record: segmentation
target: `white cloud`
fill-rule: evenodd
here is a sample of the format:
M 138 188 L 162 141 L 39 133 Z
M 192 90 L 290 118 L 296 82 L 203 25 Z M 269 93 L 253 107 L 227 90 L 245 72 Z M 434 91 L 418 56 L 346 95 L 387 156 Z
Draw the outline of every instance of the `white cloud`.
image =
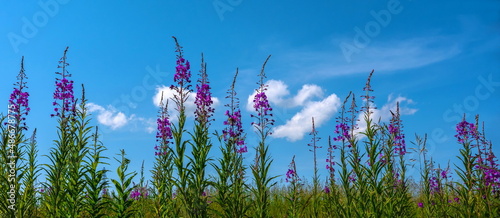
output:
M 460 41 L 453 36 L 434 36 L 430 37 L 419 37 L 407 39 L 373 43 L 363 49 L 359 49 L 359 53 L 353 53 L 351 57 L 351 62 L 347 61 L 338 45 L 347 39 L 334 39 L 330 47 L 323 49 L 298 49 L 284 46 L 273 49 L 280 51 L 277 62 L 288 68 L 282 69 L 287 75 L 298 76 L 302 81 L 307 80 L 337 76 L 365 73 L 368 73 L 372 68 L 379 72 L 392 72 L 396 71 L 416 68 L 443 61 L 454 57 L 462 52 L 462 46 Z
M 122 128 L 127 125 L 129 131 L 145 131 L 152 134 L 156 129 L 156 123 L 155 119 L 151 118 L 147 118 L 139 117 L 134 114 L 128 116 L 122 112 L 118 111 L 117 109 L 110 105 L 106 107 L 106 108 L 97 104 L 93 103 L 88 103 L 87 108 L 90 113 L 96 114 L 98 123 L 108 127 L 114 130 Z
M 110 106 L 106 108 L 103 107 L 99 105 L 92 103 L 88 103 L 87 106 L 90 113 L 95 112 L 97 112 L 97 121 L 101 124 L 109 127 L 114 130 L 124 126 L 125 125 L 130 121 L 132 116 L 131 117 L 127 117 L 124 113 L 117 111 L 114 107 Z
M 307 103 L 303 109 L 295 115 L 283 125 L 275 127 L 272 136 L 278 138 L 285 138 L 291 142 L 299 140 L 303 138 L 306 133 L 311 131 L 311 120 L 313 116 L 315 120 L 315 126 L 319 127 L 331 118 L 335 112 L 339 109 L 341 103 L 339 98 L 334 93 L 326 98 L 320 101 L 316 101 Z
M 154 105 L 158 107 L 160 106 L 160 102 L 163 94 L 163 102 L 164 104 L 168 98 L 169 106 L 169 112 L 171 117 L 175 117 L 176 112 L 175 108 L 175 104 L 173 101 L 175 91 L 170 89 L 170 87 L 165 86 L 161 86 L 156 88 L 156 93 L 153 97 L 153 101 Z M 194 113 L 196 109 L 196 106 L 194 102 L 196 97 L 196 92 L 190 92 L 188 98 L 187 102 L 185 103 L 186 111 L 186 116 L 190 117 L 194 117 Z M 213 104 L 212 105 L 213 108 L 217 107 L 220 103 L 219 99 L 216 97 L 212 97 Z
M 415 114 L 418 110 L 409 106 L 416 103 L 413 100 L 405 97 L 399 96 L 396 97 L 392 94 L 388 96 L 387 103 L 380 108 L 372 109 L 373 113 L 370 117 L 375 122 L 381 121 L 382 122 L 388 122 L 392 118 L 391 111 L 395 113 L 397 106 L 398 101 L 400 105 L 400 115 L 411 115 Z M 358 133 L 366 130 L 366 123 L 364 120 L 364 113 L 360 112 L 359 119 L 357 123 L 359 128 L 356 132 Z
M 287 98 L 290 94 L 288 87 L 283 81 L 277 80 L 270 80 L 265 83 L 268 85 L 268 90 L 266 91 L 266 95 L 268 99 L 272 106 L 284 107 L 285 108 L 290 108 L 304 105 L 308 102 L 315 97 L 321 98 L 323 95 L 323 90 L 319 86 L 312 84 L 307 84 L 302 87 L 294 97 Z M 255 91 L 248 97 L 246 109 L 253 112 L 253 101 L 256 91 Z

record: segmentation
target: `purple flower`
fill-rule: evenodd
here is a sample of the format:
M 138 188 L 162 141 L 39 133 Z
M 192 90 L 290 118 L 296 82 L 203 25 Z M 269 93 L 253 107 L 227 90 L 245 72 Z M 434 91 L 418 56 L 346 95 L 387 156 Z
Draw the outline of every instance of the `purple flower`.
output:
M 334 141 L 340 141 L 349 140 L 351 139 L 350 132 L 349 134 L 350 127 L 348 124 L 344 123 L 340 123 L 336 125 L 334 133 L 338 134 L 337 137 L 333 137 Z
M 362 90 L 366 92 L 366 94 L 361 96 L 365 102 L 365 106 L 362 107 L 362 110 L 371 113 L 370 110 L 370 109 L 374 109 L 376 108 L 371 106 L 374 102 L 375 96 L 371 96 L 370 93 L 374 91 L 371 86 L 371 79 L 374 72 L 374 70 L 372 70 L 371 73 L 370 73 L 365 86 Z
M 210 88 L 208 78 L 206 71 L 206 65 L 202 59 L 202 64 L 200 72 L 200 78 L 196 86 L 197 90 L 195 101 L 196 108 L 195 115 L 197 121 L 201 123 L 206 124 L 209 122 L 209 118 L 214 114 L 214 108 L 210 107 L 213 103 L 211 96 Z
M 405 136 L 403 132 L 402 134 L 402 129 L 403 127 L 402 122 L 400 118 L 399 101 L 397 104 L 396 110 L 396 114 L 391 111 L 392 117 L 390 121 L 390 123 L 388 127 L 389 131 L 393 138 L 394 152 L 399 155 L 406 155 Z
M 425 205 L 421 202 L 419 202 L 418 205 L 419 208 L 423 208 L 424 206 Z
M 138 190 L 133 190 L 130 195 L 130 198 L 135 200 L 139 200 L 141 195 L 140 191 Z
M 257 115 L 251 115 L 251 117 L 257 118 L 257 122 L 253 122 L 252 125 L 255 127 L 265 136 L 271 135 L 270 126 L 274 124 L 274 120 L 270 118 L 273 117 L 272 110 L 273 110 L 269 103 L 266 93 L 268 85 L 264 84 L 265 74 L 263 67 L 261 73 L 259 74 L 260 80 L 257 84 L 259 85 L 259 88 L 255 90 L 257 92 L 254 96 L 253 103 L 253 107 L 257 113 Z M 264 65 L 268 62 L 269 56 Z
M 328 145 L 329 145 L 327 151 L 328 149 L 328 157 L 326 160 L 326 164 L 327 162 L 326 168 L 329 172 L 330 178 L 332 180 L 334 179 L 335 167 L 334 169 L 335 163 L 334 159 L 333 161 L 334 155 L 334 149 L 336 149 L 336 146 L 331 144 L 331 139 L 329 136 Z
M 323 190 L 326 194 L 329 194 L 330 192 L 330 190 L 328 186 L 325 186 Z
M 254 105 L 254 109 L 258 112 L 257 116 L 264 116 L 271 115 L 272 108 L 271 107 L 269 104 L 266 93 L 263 91 L 259 93 L 257 93 L 254 97 L 254 101 L 253 99 Z
M 144 199 L 148 197 L 149 194 L 147 188 L 145 187 L 140 186 L 136 186 L 132 191 L 130 195 L 130 199 L 137 200 L 141 199 L 142 198 Z
M 167 153 L 168 147 L 171 142 L 169 141 L 172 139 L 172 135 L 171 124 L 169 120 L 168 109 L 168 100 L 164 107 L 163 100 L 163 95 L 160 102 L 160 106 L 159 115 L 157 119 L 157 126 L 156 141 L 159 145 L 154 146 L 155 150 L 155 155 L 157 156 L 166 155 Z
M 185 108 L 184 103 L 187 101 L 188 95 L 191 90 L 191 79 L 190 64 L 183 56 L 182 48 L 175 37 L 173 37 L 175 41 L 176 45 L 176 52 L 178 53 L 176 57 L 177 59 L 176 64 L 177 64 L 176 68 L 176 72 L 174 76 L 174 81 L 178 85 L 173 85 L 169 88 L 177 92 L 174 96 L 174 100 L 177 106 L 176 110 L 180 112 L 184 112 Z
M 286 177 L 285 181 L 287 182 L 291 182 L 293 184 L 299 183 L 300 179 L 296 171 L 296 165 L 294 160 L 295 156 L 294 156 L 289 166 L 289 169 L 287 170 Z
M 441 173 L 441 178 L 445 179 L 449 176 L 447 176 L 448 171 L 446 170 L 442 170 Z
M 439 181 L 438 178 L 433 176 L 429 180 L 429 187 L 431 191 L 431 194 L 437 193 L 441 192 L 440 191 Z
M 234 147 L 234 150 L 238 153 L 247 153 L 247 147 L 245 144 L 245 138 L 244 131 L 242 125 L 242 117 L 241 112 L 239 108 L 239 100 L 236 95 L 235 86 L 236 79 L 238 72 L 237 70 L 230 89 L 227 91 L 228 95 L 226 98 L 230 99 L 231 103 L 224 105 L 230 109 L 225 111 L 225 115 L 227 118 L 223 123 L 226 127 L 222 130 L 224 141 L 232 143 Z
M 178 52 L 176 64 L 177 64 L 176 68 L 176 72 L 174 76 L 174 82 L 176 82 L 180 87 L 184 87 L 184 85 L 188 85 L 188 87 L 191 82 L 190 62 L 183 58 L 182 48 L 175 37 L 173 37 L 175 41 L 176 45 L 176 52 Z
M 457 124 L 456 129 L 457 133 L 455 136 L 457 139 L 459 143 L 465 143 L 469 141 L 469 140 L 478 139 L 479 139 L 479 137 L 476 124 L 470 123 L 466 122 L 468 121 L 463 120 L 463 121 Z
M 58 68 L 62 68 L 61 72 L 55 72 L 62 77 L 60 78 L 56 78 L 56 83 L 55 81 L 56 88 L 53 95 L 54 101 L 53 103 L 55 114 L 51 114 L 51 117 L 58 116 L 64 118 L 67 116 L 66 113 L 72 113 L 74 116 L 76 103 L 75 101 L 73 89 L 73 81 L 68 79 L 72 75 L 67 72 L 66 67 L 70 65 L 66 61 L 66 54 L 69 47 L 67 47 L 65 51 L 63 56 L 59 62 Z
M 29 87 L 26 86 L 25 78 L 27 79 L 24 68 L 24 57 L 22 57 L 21 64 L 21 68 L 17 78 L 18 81 L 14 84 L 14 89 L 10 96 L 9 101 L 9 110 L 8 115 L 14 117 L 18 126 L 26 130 L 27 130 L 27 126 L 25 120 L 27 119 L 23 116 L 27 116 L 30 110 L 28 102 L 29 93 L 24 90 Z
M 295 175 L 295 171 L 292 169 L 288 169 L 287 173 L 286 174 L 286 182 L 288 182 L 292 180 L 292 179 Z

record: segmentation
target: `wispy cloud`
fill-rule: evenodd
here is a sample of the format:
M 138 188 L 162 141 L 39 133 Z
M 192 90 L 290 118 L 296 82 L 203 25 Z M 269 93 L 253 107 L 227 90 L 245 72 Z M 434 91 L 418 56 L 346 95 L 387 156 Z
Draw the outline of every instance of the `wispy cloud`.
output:
M 396 40 L 370 44 L 371 45 L 352 55 L 352 62 L 347 62 L 341 51 L 336 44 L 339 40 L 334 40 L 333 46 L 327 49 L 307 49 L 278 48 L 277 61 L 281 63 L 280 66 L 289 66 L 284 71 L 291 75 L 301 75 L 302 80 L 305 78 L 310 79 L 320 77 L 330 77 L 363 73 L 368 73 L 371 69 L 375 69 L 379 72 L 390 72 L 421 67 L 446 60 L 452 58 L 461 53 L 461 45 L 451 36 L 447 37 L 443 36 L 435 36 L 431 37 L 424 37 L 401 40 Z

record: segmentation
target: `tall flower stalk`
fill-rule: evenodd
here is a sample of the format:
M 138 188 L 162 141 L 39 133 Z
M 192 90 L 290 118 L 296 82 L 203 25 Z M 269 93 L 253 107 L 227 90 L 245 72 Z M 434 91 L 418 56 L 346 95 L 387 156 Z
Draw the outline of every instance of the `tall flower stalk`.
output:
M 191 90 L 191 80 L 190 63 L 184 57 L 182 48 L 175 37 L 173 37 L 176 45 L 177 59 L 176 73 L 174 75 L 174 82 L 177 84 L 170 87 L 175 93 L 174 94 L 173 100 L 176 106 L 178 113 L 177 125 L 172 125 L 172 135 L 175 148 L 173 155 L 173 161 L 177 174 L 177 178 L 174 178 L 172 182 L 174 183 L 177 189 L 177 195 L 183 205 L 184 210 L 187 210 L 189 197 L 188 192 L 189 173 L 184 159 L 186 147 L 189 141 L 183 139 L 183 134 L 187 131 L 185 130 L 186 114 L 186 107 L 185 105 L 189 97 Z M 188 213 L 188 210 L 183 212 Z
M 109 164 L 104 160 L 110 159 L 102 154 L 106 149 L 103 144 L 99 140 L 99 131 L 98 127 L 95 127 L 95 132 L 91 136 L 92 145 L 89 148 L 88 156 L 86 159 L 85 169 L 89 173 L 85 174 L 86 185 L 85 189 L 86 195 L 85 202 L 83 210 L 87 212 L 89 216 L 94 217 L 103 217 L 105 214 L 105 210 L 109 205 L 110 202 L 106 200 L 105 196 L 101 194 L 109 184 L 106 180 L 105 175 L 108 170 L 98 168 L 102 165 Z
M 310 151 L 313 152 L 314 167 L 313 182 L 313 193 L 312 197 L 313 213 L 312 215 L 315 217 L 318 217 L 319 213 L 318 200 L 319 180 L 317 162 L 317 149 L 322 147 L 317 145 L 317 143 L 320 139 L 317 135 L 318 133 L 315 127 L 314 118 L 313 116 L 312 118 L 312 129 L 310 135 L 312 136 L 311 143 L 308 144 L 309 147 L 311 147 Z
M 209 82 L 206 70 L 206 64 L 202 55 L 201 68 L 197 86 L 196 84 L 197 91 L 195 101 L 196 108 L 195 115 L 195 125 L 192 137 L 192 155 L 189 159 L 189 165 L 191 166 L 188 184 L 190 197 L 189 200 L 189 207 L 188 212 L 191 217 L 206 217 L 208 207 L 206 191 L 209 184 L 206 174 L 206 168 L 212 159 L 208 157 L 209 152 L 212 146 L 209 134 L 209 127 L 214 111 Z
M 237 69 L 230 87 L 227 92 L 228 96 L 226 97 L 230 102 L 224 106 L 228 108 L 225 113 L 226 119 L 223 123 L 225 127 L 220 137 L 223 141 L 223 145 L 220 147 L 222 156 L 218 161 L 219 165 L 212 164 L 217 173 L 217 178 L 214 185 L 217 190 L 216 201 L 221 207 L 221 210 L 216 212 L 220 217 L 231 218 L 244 217 L 248 209 L 249 205 L 246 199 L 248 196 L 245 191 L 246 189 L 245 180 L 245 172 L 246 168 L 243 164 L 243 153 L 247 153 L 247 148 L 245 142 L 245 134 L 242 125 L 242 118 L 239 106 L 239 100 L 235 88 L 236 81 L 238 74 L 238 69 Z
M 155 147 L 155 159 L 154 168 L 152 172 L 153 176 L 153 186 L 155 190 L 156 197 L 155 206 L 155 215 L 158 217 L 169 217 L 173 216 L 173 201 L 172 203 L 173 186 L 170 180 L 173 175 L 173 156 L 171 148 L 172 132 L 168 111 L 168 98 L 164 104 L 163 95 L 161 96 L 159 114 L 157 120 L 157 127 L 156 140 L 157 144 Z
M 67 72 L 67 56 L 68 46 L 64 52 L 63 57 L 60 59 L 58 67 L 61 71 L 55 73 L 62 78 L 56 78 L 56 89 L 54 93 L 54 100 L 53 105 L 55 114 L 51 114 L 51 117 L 57 117 L 59 125 L 57 129 L 59 138 L 55 142 L 56 147 L 51 148 L 49 156 L 50 164 L 44 164 L 44 169 L 47 175 L 47 180 L 43 186 L 51 188 L 44 193 L 43 203 L 48 216 L 54 217 L 67 216 L 69 212 L 67 206 L 68 183 L 67 178 L 70 168 L 69 158 L 71 157 L 75 141 L 74 130 L 69 121 L 74 119 L 74 111 L 76 103 L 73 93 L 73 81 L 68 78 L 72 75 Z
M 268 153 L 269 146 L 266 142 L 267 137 L 272 134 L 271 127 L 275 122 L 273 118 L 272 109 L 267 98 L 266 92 L 268 86 L 264 83 L 265 75 L 264 69 L 267 62 L 271 56 L 268 56 L 263 65 L 259 75 L 260 79 L 258 83 L 259 88 L 256 89 L 256 93 L 254 97 L 253 104 L 256 114 L 250 116 L 256 119 L 252 124 L 256 131 L 259 138 L 259 143 L 256 149 L 255 163 L 251 167 L 254 182 L 254 186 L 252 189 L 255 199 L 255 212 L 254 216 L 264 218 L 269 216 L 270 192 L 270 188 L 275 185 L 272 181 L 276 176 L 273 177 L 269 176 L 269 169 L 272 163 L 272 160 Z
M 27 163 L 27 159 L 35 155 L 31 149 L 34 144 L 29 142 L 26 138 L 24 132 L 28 130 L 26 122 L 26 118 L 30 111 L 27 87 L 27 78 L 24 67 L 24 57 L 21 58 L 20 70 L 17 76 L 17 81 L 11 94 L 8 103 L 8 111 L 6 120 L 0 120 L 3 124 L 2 129 L 1 153 L 0 158 L 1 163 L 0 170 L 2 177 L 0 181 L 0 185 L 5 191 L 0 194 L 2 198 L 0 211 L 7 216 L 19 216 L 32 214 L 34 211 L 33 201 L 35 200 L 33 183 L 37 176 L 37 165 L 33 164 Z
M 297 217 L 302 217 L 303 215 L 304 209 L 306 205 L 302 196 L 302 192 L 303 190 L 301 180 L 297 172 L 295 160 L 295 156 L 294 155 L 287 171 L 285 181 L 290 184 L 288 187 L 288 192 L 286 198 L 288 205 L 287 215 L 292 218 Z

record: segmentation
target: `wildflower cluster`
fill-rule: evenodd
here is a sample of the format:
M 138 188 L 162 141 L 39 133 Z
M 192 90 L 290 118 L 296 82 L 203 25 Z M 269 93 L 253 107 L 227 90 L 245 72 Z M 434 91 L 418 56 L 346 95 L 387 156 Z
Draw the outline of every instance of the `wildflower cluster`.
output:
M 182 48 L 175 37 L 173 37 L 175 41 L 176 45 L 177 59 L 176 64 L 177 64 L 176 68 L 176 72 L 174 76 L 174 82 L 175 82 L 181 87 L 185 87 L 189 88 L 190 86 L 191 81 L 190 62 L 183 57 L 183 52 Z
M 284 180 L 288 183 L 289 182 L 293 184 L 298 184 L 300 181 L 301 180 L 297 173 L 295 160 L 295 156 L 294 156 L 291 161 L 288 169 L 286 175 L 286 179 Z
M 149 196 L 149 191 L 148 193 L 147 187 L 136 186 L 131 192 L 130 195 L 130 199 L 137 200 L 142 199 L 140 198 L 145 199 Z
M 160 108 L 159 115 L 157 119 L 157 127 L 156 140 L 159 145 L 154 146 L 155 150 L 155 155 L 166 155 L 168 149 L 168 145 L 172 142 L 169 141 L 172 139 L 172 135 L 171 124 L 169 120 L 168 109 L 168 100 L 164 107 L 163 102 L 163 97 L 160 103 Z
M 70 112 L 74 114 L 76 104 L 74 96 L 73 87 L 73 81 L 68 78 L 72 75 L 67 72 L 66 67 L 70 65 L 66 60 L 66 54 L 69 48 L 68 46 L 65 51 L 63 56 L 59 62 L 58 68 L 61 68 L 61 72 L 55 72 L 62 77 L 61 78 L 57 78 L 55 83 L 56 87 L 55 91 L 53 95 L 54 99 L 53 106 L 57 106 L 54 108 L 55 114 L 51 114 L 51 117 L 58 116 L 62 118 L 66 117 L 66 113 Z M 59 100 L 62 102 L 58 103 L 58 101 Z
M 394 152 L 399 155 L 405 155 L 406 153 L 406 149 L 405 136 L 403 132 L 402 131 L 403 126 L 400 117 L 399 107 L 399 103 L 398 101 L 396 109 L 396 113 L 391 112 L 392 114 L 392 118 L 391 118 L 389 126 L 388 125 L 389 133 L 392 135 L 393 139 Z
M 195 101 L 196 108 L 195 115 L 197 121 L 204 124 L 208 124 L 210 117 L 214 114 L 214 108 L 210 107 L 213 103 L 210 90 L 211 88 L 209 84 L 208 77 L 206 70 L 206 64 L 205 64 L 202 55 L 202 64 L 200 72 L 200 77 L 196 86 L 197 90 Z
M 361 96 L 365 102 L 365 106 L 362 107 L 362 110 L 368 112 L 368 114 L 373 113 L 369 110 L 372 109 L 377 109 L 371 105 L 375 104 L 374 103 L 375 96 L 369 94 L 374 91 L 371 86 L 371 79 L 374 72 L 374 70 L 372 70 L 368 78 L 365 87 L 363 88 L 363 92 L 364 90 L 366 94 Z
M 459 143 L 464 143 L 469 141 L 470 140 L 479 139 L 478 130 L 477 132 L 477 127 L 475 124 L 467 122 L 468 121 L 463 120 L 463 121 L 457 124 L 456 129 L 457 133 L 455 136 L 457 139 Z
M 27 79 L 24 68 L 24 56 L 21 61 L 21 68 L 19 73 L 17 77 L 17 81 L 14 85 L 14 89 L 10 96 L 9 101 L 9 115 L 11 115 L 23 129 L 27 130 L 27 128 L 25 120 L 26 120 L 25 116 L 27 116 L 30 110 L 28 102 L 29 93 L 24 89 L 28 88 L 25 79 Z

